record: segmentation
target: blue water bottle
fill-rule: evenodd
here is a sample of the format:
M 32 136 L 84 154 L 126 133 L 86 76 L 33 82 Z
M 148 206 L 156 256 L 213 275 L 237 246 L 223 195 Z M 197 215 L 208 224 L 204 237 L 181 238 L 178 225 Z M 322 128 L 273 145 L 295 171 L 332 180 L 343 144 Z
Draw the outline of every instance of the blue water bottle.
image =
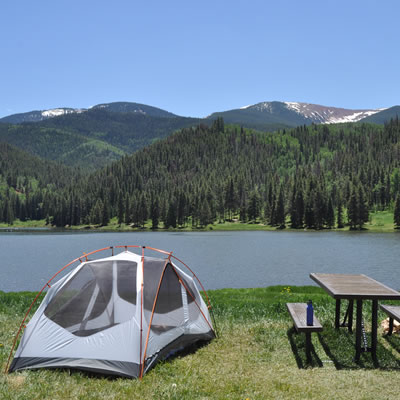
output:
M 310 299 L 307 304 L 307 313 L 306 317 L 307 321 L 307 326 L 312 326 L 313 324 L 313 307 L 312 302 Z

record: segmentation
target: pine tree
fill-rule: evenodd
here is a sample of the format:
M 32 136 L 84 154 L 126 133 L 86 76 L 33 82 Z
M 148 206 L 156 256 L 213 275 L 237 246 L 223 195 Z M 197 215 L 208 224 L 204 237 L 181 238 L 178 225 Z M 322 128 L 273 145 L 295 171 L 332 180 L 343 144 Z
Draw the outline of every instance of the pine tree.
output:
M 150 215 L 152 222 L 152 229 L 158 229 L 159 225 L 159 203 L 158 196 L 155 196 L 151 201 L 151 215 Z
M 358 205 L 359 213 L 358 228 L 361 230 L 363 227 L 364 223 L 368 222 L 369 218 L 369 210 L 367 202 L 365 198 L 365 193 L 361 185 L 359 185 L 358 190 Z
M 305 212 L 304 223 L 306 227 L 307 228 L 312 229 L 315 227 L 314 206 L 313 196 L 313 192 L 310 192 L 308 196 L 306 201 Z
M 176 206 L 174 201 L 171 201 L 169 204 L 165 225 L 165 226 L 168 230 L 169 227 L 176 228 L 176 222 L 177 218 L 176 211 Z
M 105 199 L 103 203 L 103 207 L 101 213 L 101 222 L 102 226 L 107 226 L 110 220 L 109 211 L 109 207 L 107 199 Z
M 126 195 L 125 198 L 125 217 L 124 221 L 126 225 L 129 225 L 132 221 L 132 212 L 131 203 L 128 195 Z
M 93 224 L 97 225 L 101 224 L 103 215 L 104 207 L 103 203 L 101 199 L 98 199 L 93 207 L 92 207 L 90 215 L 90 222 Z M 57 213 L 61 216 L 61 218 L 58 223 L 57 226 L 64 226 L 65 222 L 64 218 L 65 212 L 61 211 L 61 213 Z M 63 211 L 65 208 L 64 201 L 62 201 L 61 208 Z
M 291 225 L 291 227 L 295 229 L 302 228 L 303 224 L 304 216 L 304 204 L 303 195 L 301 190 L 295 190 L 293 193 L 290 211 Z
M 247 222 L 247 211 L 246 202 L 243 202 L 240 208 L 239 213 L 240 222 L 245 223 Z
M 228 210 L 229 214 L 229 220 L 232 220 L 236 207 L 236 195 L 234 187 L 233 179 L 231 178 L 228 183 L 228 185 L 226 191 L 225 201 L 226 209 Z
M 284 199 L 283 188 L 281 187 L 279 194 L 278 200 L 276 206 L 276 214 L 275 219 L 276 217 L 275 223 L 281 228 L 285 228 L 285 221 L 286 217 L 284 203 Z
M 120 190 L 118 197 L 118 207 L 117 211 L 118 215 L 118 224 L 121 225 L 124 221 L 124 204 L 122 192 Z
M 394 221 L 395 229 L 400 229 L 400 195 L 399 193 L 396 197 L 394 209 Z
M 13 225 L 15 217 L 14 214 L 11 204 L 11 203 L 7 198 L 4 207 L 4 215 L 3 220 L 9 225 Z
M 351 192 L 350 199 L 348 205 L 348 222 L 351 230 L 356 229 L 359 224 L 359 205 L 357 193 L 355 188 L 353 187 Z
M 400 172 L 399 168 L 394 168 L 394 169 L 391 175 L 390 185 L 391 189 L 391 194 L 393 199 L 397 199 L 397 196 L 400 192 Z
M 314 200 L 313 204 L 314 216 L 314 227 L 319 230 L 323 228 L 324 219 L 325 213 L 325 207 L 324 200 L 323 196 L 319 187 L 317 187 L 315 192 L 314 193 Z
M 212 222 L 211 219 L 211 212 L 209 204 L 207 200 L 203 200 L 201 204 L 199 218 L 200 225 L 203 227 L 208 225 L 208 224 Z
M 325 223 L 327 228 L 331 229 L 334 226 L 335 218 L 333 205 L 332 198 L 329 198 L 328 204 L 326 212 Z
M 147 199 L 144 193 L 142 193 L 140 197 L 140 201 L 138 209 L 138 225 L 142 227 L 144 227 L 148 217 L 148 208 Z
M 339 201 L 337 209 L 337 228 L 342 228 L 344 227 L 343 216 L 343 207 L 341 201 Z
M 259 193 L 255 190 L 251 193 L 250 198 L 249 205 L 247 214 L 250 221 L 254 221 L 255 222 L 260 215 L 260 205 L 261 201 Z

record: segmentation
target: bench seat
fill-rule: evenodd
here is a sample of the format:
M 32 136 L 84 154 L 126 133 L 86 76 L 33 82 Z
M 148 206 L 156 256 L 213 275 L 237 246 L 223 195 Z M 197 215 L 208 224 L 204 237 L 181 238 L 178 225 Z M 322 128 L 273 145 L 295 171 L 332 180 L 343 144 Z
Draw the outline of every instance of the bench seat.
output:
M 306 319 L 307 319 L 307 303 L 286 303 L 287 308 L 296 328 L 297 332 L 319 332 L 323 330 L 323 328 L 321 324 L 314 314 L 313 319 L 313 325 L 311 326 L 307 325 Z
M 287 308 L 290 315 L 293 321 L 295 329 L 299 333 L 305 333 L 306 341 L 306 356 L 308 361 L 311 361 L 311 332 L 320 332 L 324 329 L 321 324 L 314 314 L 313 319 L 313 325 L 311 326 L 307 325 L 307 303 L 286 303 Z
M 391 335 L 393 331 L 393 320 L 400 322 L 400 306 L 388 305 L 380 304 L 379 308 L 389 316 L 389 330 L 387 334 Z

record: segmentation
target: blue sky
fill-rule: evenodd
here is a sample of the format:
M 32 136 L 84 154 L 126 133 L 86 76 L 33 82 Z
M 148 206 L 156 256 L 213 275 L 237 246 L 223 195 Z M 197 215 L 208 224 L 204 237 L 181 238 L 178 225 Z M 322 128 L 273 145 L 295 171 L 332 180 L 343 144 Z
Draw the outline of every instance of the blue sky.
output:
M 204 117 L 212 112 L 231 109 L 263 101 L 299 101 L 348 108 L 380 108 L 400 104 L 400 32 L 398 25 L 400 1 L 347 0 L 268 1 L 236 0 L 168 1 L 102 0 L 58 1 L 2 0 L 0 7 L 0 117 L 19 112 L 60 107 L 89 107 L 96 104 L 115 101 L 130 101 L 156 106 L 180 115 Z

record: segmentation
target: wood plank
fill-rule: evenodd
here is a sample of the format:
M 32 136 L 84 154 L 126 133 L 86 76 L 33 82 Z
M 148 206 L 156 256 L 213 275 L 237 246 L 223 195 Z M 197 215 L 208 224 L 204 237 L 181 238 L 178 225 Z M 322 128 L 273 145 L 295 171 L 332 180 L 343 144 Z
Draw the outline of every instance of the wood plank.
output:
M 318 332 L 323 330 L 322 325 L 316 317 L 314 312 L 313 325 L 311 326 L 307 325 L 306 317 L 307 303 L 286 303 L 287 308 L 291 317 L 292 317 L 295 327 L 298 332 Z
M 385 305 L 381 304 L 380 305 L 381 310 L 385 312 L 388 316 L 398 321 L 400 321 L 400 306 L 389 305 Z
M 310 278 L 312 279 L 331 295 L 334 299 L 359 299 L 382 300 L 400 300 L 400 293 L 373 279 L 363 274 L 335 274 L 315 273 L 311 273 Z

